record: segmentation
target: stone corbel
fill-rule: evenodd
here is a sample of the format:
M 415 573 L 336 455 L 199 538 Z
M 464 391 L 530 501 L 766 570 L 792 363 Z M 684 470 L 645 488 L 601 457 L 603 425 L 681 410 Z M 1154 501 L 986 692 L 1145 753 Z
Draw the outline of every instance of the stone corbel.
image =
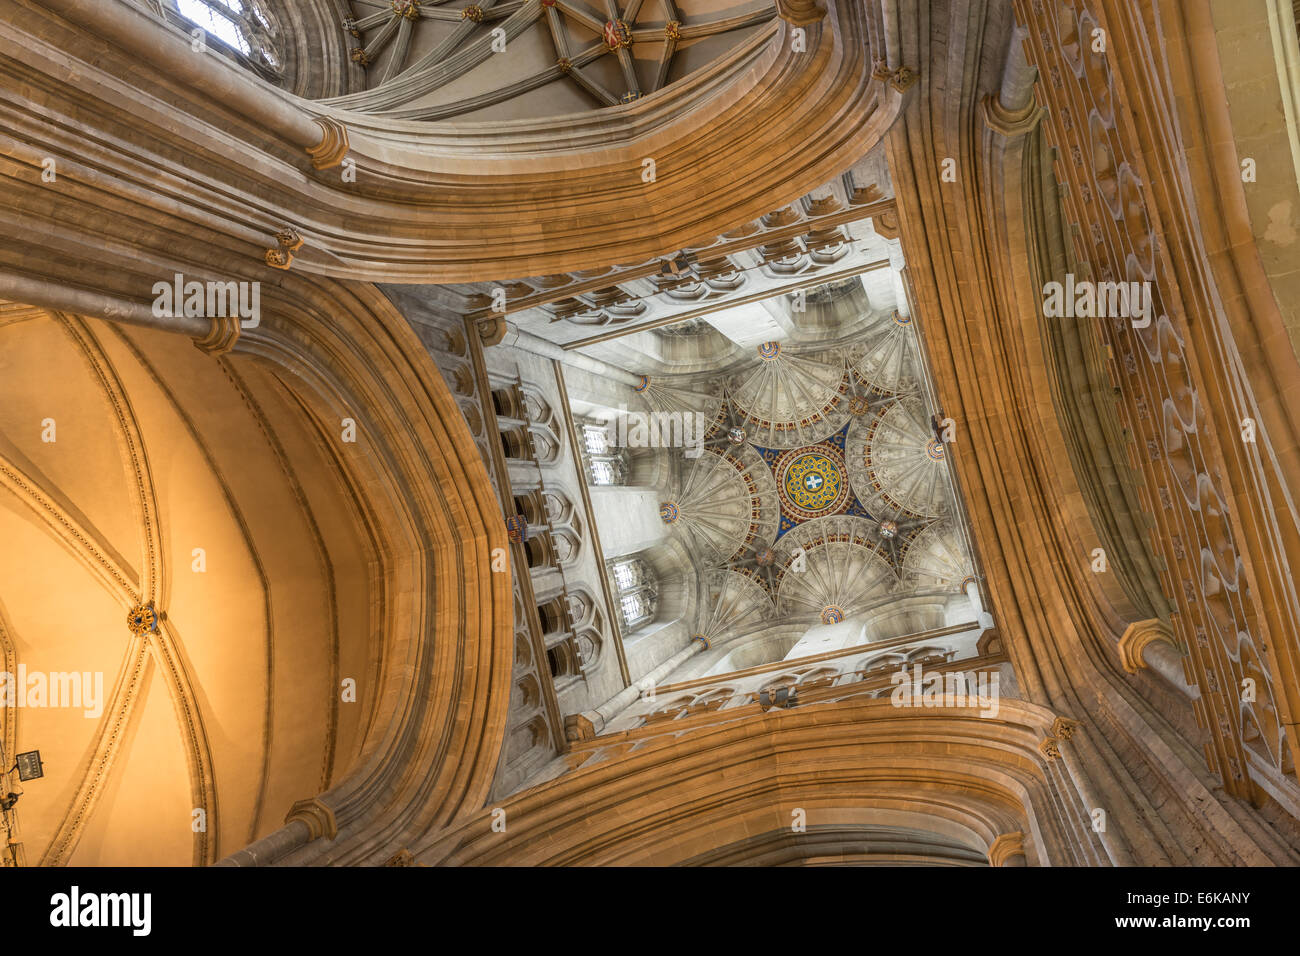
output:
M 818 0 L 777 0 L 777 11 L 780 18 L 793 26 L 806 26 L 820 21 L 825 18 L 827 11 L 826 7 Z
M 304 240 L 293 227 L 287 227 L 278 231 L 275 236 L 278 245 L 274 248 L 268 248 L 265 253 L 265 263 L 271 267 L 287 271 L 291 266 L 296 252 L 304 245 Z
M 914 85 L 919 78 L 919 74 L 905 65 L 891 70 L 883 58 L 877 61 L 872 75 L 874 79 L 888 84 L 899 93 L 904 93 Z
M 211 326 L 209 332 L 203 338 L 194 338 L 193 343 L 201 352 L 218 357 L 231 351 L 236 343 L 240 335 L 240 320 L 238 316 L 225 316 L 210 318 Z
M 503 315 L 497 315 L 482 319 L 475 324 L 484 348 L 500 344 L 504 339 L 508 330 L 506 320 Z
M 1016 832 L 1001 834 L 990 845 L 987 853 L 990 866 L 996 867 L 1017 866 L 1024 866 L 1025 862 L 1023 834 L 1020 830 Z
M 990 94 L 981 99 L 981 115 L 985 124 L 991 129 L 1009 138 L 1017 137 L 1030 132 L 1038 125 L 1045 111 L 1031 98 L 1024 108 L 1017 110 L 1008 110 L 995 95 Z
M 313 121 L 322 128 L 322 139 L 316 146 L 306 148 L 306 152 L 312 157 L 312 166 L 319 171 L 341 165 L 350 148 L 347 128 L 341 123 L 329 117 L 317 117 Z
M 1120 639 L 1117 648 L 1122 666 L 1129 673 L 1135 673 L 1141 668 L 1149 666 L 1145 652 L 1150 645 L 1156 642 L 1164 642 L 1177 651 L 1177 645 L 1168 626 L 1158 618 L 1131 623 Z
M 317 798 L 299 801 L 292 806 L 285 819 L 286 826 L 295 821 L 301 821 L 307 826 L 310 835 L 309 840 L 315 840 L 321 838 L 334 839 L 338 832 L 336 820 L 333 811 Z
M 1078 722 L 1062 716 L 1056 718 L 1051 729 L 1051 736 L 1060 740 L 1069 740 L 1078 726 Z
M 564 725 L 566 739 L 573 742 L 591 740 L 597 736 L 598 730 L 595 722 L 589 714 L 579 713 L 565 716 Z
M 1038 749 L 1041 755 L 1047 760 L 1053 760 L 1060 759 L 1061 755 L 1059 748 L 1059 740 L 1055 737 L 1049 736 L 1040 742 Z

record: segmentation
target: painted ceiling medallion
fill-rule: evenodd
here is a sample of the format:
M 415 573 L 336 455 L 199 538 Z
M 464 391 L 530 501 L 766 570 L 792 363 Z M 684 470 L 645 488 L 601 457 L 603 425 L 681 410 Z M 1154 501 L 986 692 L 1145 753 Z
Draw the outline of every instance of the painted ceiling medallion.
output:
M 644 392 L 649 387 L 650 379 L 648 375 L 641 375 L 639 378 L 639 383 L 633 388 L 637 392 Z
M 506 519 L 506 526 L 509 540 L 513 542 L 523 542 L 527 536 L 527 522 L 524 516 L 516 514 Z
M 936 439 L 931 439 L 927 444 L 927 456 L 933 461 L 942 461 L 945 456 L 945 450 L 943 444 Z
M 671 524 L 678 520 L 679 516 L 679 509 L 675 502 L 663 502 L 660 506 L 659 513 L 661 520 L 666 524 Z
M 879 531 L 882 538 L 890 539 L 896 537 L 898 533 L 898 526 L 896 522 L 892 520 L 883 520 L 879 526 Z
M 758 347 L 758 355 L 765 361 L 770 361 L 779 357 L 781 350 L 781 346 L 780 342 L 772 341 L 762 343 Z
M 869 400 L 864 396 L 858 395 L 852 397 L 849 404 L 849 410 L 852 415 L 856 416 L 860 416 L 866 413 L 870 407 Z
M 606 46 L 612 51 L 630 47 L 632 43 L 632 35 L 627 23 L 620 19 L 605 21 L 603 36 Z
M 842 456 L 834 446 L 824 444 L 795 450 L 785 454 L 777 461 L 775 470 L 783 514 L 800 521 L 832 513 L 842 508 L 849 494 L 849 485 L 845 474 Z
M 894 321 L 897 325 L 904 326 L 910 325 L 912 321 L 911 317 L 902 314 L 898 312 L 894 312 Z
M 842 608 L 836 605 L 828 605 L 821 611 L 821 620 L 823 624 L 832 624 L 842 622 L 845 616 Z
M 137 605 L 128 614 L 127 621 L 128 627 L 135 636 L 142 636 L 152 632 L 156 633 L 158 628 L 158 615 L 152 605 Z
M 745 430 L 739 427 L 733 427 L 728 432 L 728 439 L 731 444 L 736 445 L 743 445 L 747 437 Z
M 773 565 L 775 560 L 775 553 L 771 547 L 765 547 L 755 551 L 755 563 L 760 567 L 767 567 Z

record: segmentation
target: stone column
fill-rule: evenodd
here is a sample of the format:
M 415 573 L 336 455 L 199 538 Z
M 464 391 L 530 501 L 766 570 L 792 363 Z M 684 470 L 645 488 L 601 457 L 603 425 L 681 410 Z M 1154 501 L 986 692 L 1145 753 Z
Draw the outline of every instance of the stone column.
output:
M 1123 666 L 1128 673 L 1136 673 L 1140 668 L 1149 667 L 1191 700 L 1199 699 L 1199 688 L 1186 682 L 1182 663 L 1183 655 L 1177 647 L 1170 628 L 1158 618 L 1131 623 L 1121 638 L 1117 648 Z
M 644 387 L 642 376 L 573 350 L 566 350 L 556 344 L 520 329 L 513 322 L 504 322 L 504 333 L 498 341 L 485 344 L 512 346 L 523 351 L 553 359 L 567 366 L 579 369 L 635 387 Z
M 616 695 L 594 710 L 566 717 L 566 735 L 573 740 L 590 739 L 602 732 L 606 725 L 640 698 L 643 684 L 657 684 L 672 673 L 694 655 L 708 649 L 708 643 L 701 635 L 695 635 L 689 644 L 636 682 L 629 685 Z

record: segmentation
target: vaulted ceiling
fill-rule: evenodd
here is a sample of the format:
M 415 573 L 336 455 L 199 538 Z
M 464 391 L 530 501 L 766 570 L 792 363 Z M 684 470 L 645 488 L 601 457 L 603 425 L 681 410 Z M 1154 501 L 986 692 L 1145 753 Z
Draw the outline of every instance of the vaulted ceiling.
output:
M 924 389 L 915 325 L 905 314 L 882 314 L 832 348 L 804 347 L 776 341 L 762 343 L 746 357 L 709 372 L 678 376 L 648 376 L 640 392 L 647 413 L 698 414 L 709 424 L 698 456 L 688 447 L 658 449 L 678 462 L 674 477 L 662 491 L 660 514 L 670 540 L 680 541 L 694 558 L 706 595 L 695 627 L 711 644 L 776 626 L 835 624 L 924 596 L 932 596 L 938 616 L 927 626 L 939 626 L 949 598 L 958 597 L 977 573 L 949 474 L 942 429 Z M 845 325 L 857 330 L 863 318 L 854 314 Z
M 556 115 L 632 102 L 732 53 L 734 48 L 766 43 L 775 31 L 776 6 L 768 0 L 681 0 L 506 0 L 454 5 L 446 0 L 348 0 L 353 15 L 343 23 L 352 61 L 365 69 L 365 90 L 331 100 L 329 105 L 409 119 L 501 119 Z
M 53 698 L 6 711 L 4 751 L 40 749 L 47 777 L 28 786 L 17 807 L 29 864 L 208 864 L 280 826 L 291 805 L 337 782 L 355 760 L 374 711 L 379 661 L 371 564 L 375 545 L 329 449 L 333 428 L 317 419 L 309 392 L 245 358 L 214 361 L 180 337 L 28 309 L 0 311 L 0 403 L 7 411 L 0 447 L 0 671 L 29 675 L 86 674 L 94 701 L 75 708 Z M 157 628 L 129 626 L 127 614 L 145 605 L 156 614 Z M 345 677 L 360 685 L 350 704 L 341 691 Z

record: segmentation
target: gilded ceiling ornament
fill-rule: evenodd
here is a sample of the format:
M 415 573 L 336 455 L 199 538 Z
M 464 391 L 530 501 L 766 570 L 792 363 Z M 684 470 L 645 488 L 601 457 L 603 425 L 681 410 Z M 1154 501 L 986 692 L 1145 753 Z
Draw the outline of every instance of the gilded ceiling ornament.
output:
M 139 637 L 149 633 L 158 633 L 158 615 L 151 603 L 146 605 L 138 605 L 130 610 L 127 617 L 127 623 L 131 633 Z
M 462 20 L 468 20 L 477 23 L 482 21 L 483 17 L 483 11 L 481 7 L 477 5 L 470 5 L 461 10 L 460 15 Z
M 571 59 L 567 57 L 560 57 L 557 61 L 557 65 L 563 74 L 569 74 L 573 67 Z
M 506 519 L 506 525 L 509 541 L 517 543 L 522 543 L 525 539 L 527 535 L 527 522 L 524 516 L 516 514 Z
M 709 650 L 711 646 L 710 642 L 705 635 L 697 633 L 697 634 L 692 635 L 691 641 L 700 643 L 705 651 Z
M 639 383 L 633 388 L 637 392 L 643 392 L 650 386 L 650 377 L 646 375 L 641 375 L 639 378 Z
M 295 254 L 304 244 L 304 240 L 296 230 L 290 227 L 286 227 L 276 232 L 275 236 L 278 246 L 265 250 L 265 263 L 274 268 L 286 270 L 291 267 Z
M 660 504 L 659 513 L 661 520 L 666 524 L 671 524 L 678 520 L 680 513 L 677 504 L 673 502 L 664 502 Z
M 770 361 L 779 357 L 781 350 L 781 346 L 780 342 L 770 341 L 759 345 L 757 350 L 760 357 L 765 361 Z
M 740 427 L 733 427 L 728 432 L 728 441 L 734 445 L 743 445 L 747 439 L 747 435 L 744 429 Z
M 896 522 L 891 520 L 883 520 L 879 526 L 879 532 L 882 538 L 888 539 L 895 538 L 898 534 L 898 526 Z
M 606 21 L 603 32 L 603 38 L 606 45 L 612 52 L 632 46 L 632 35 L 627 23 L 620 19 Z
M 410 20 L 418 19 L 420 15 L 420 7 L 419 0 L 392 0 L 391 5 L 394 13 L 404 17 Z
M 368 66 L 370 62 L 369 57 L 364 48 L 360 47 L 353 47 L 350 53 L 351 60 L 364 68 Z
M 794 521 L 798 522 L 833 513 L 843 508 L 849 496 L 849 484 L 844 472 L 842 456 L 836 447 L 828 443 L 788 451 L 776 461 L 773 470 L 776 477 L 782 515 Z
M 823 624 L 832 624 L 842 622 L 845 616 L 843 609 L 837 605 L 827 605 L 822 611 L 820 616 Z
M 931 461 L 942 461 L 945 456 L 944 444 L 936 439 L 931 439 L 927 444 L 926 452 Z
M 681 32 L 682 22 L 677 20 L 669 20 L 665 27 L 665 38 L 676 41 L 682 38 Z

